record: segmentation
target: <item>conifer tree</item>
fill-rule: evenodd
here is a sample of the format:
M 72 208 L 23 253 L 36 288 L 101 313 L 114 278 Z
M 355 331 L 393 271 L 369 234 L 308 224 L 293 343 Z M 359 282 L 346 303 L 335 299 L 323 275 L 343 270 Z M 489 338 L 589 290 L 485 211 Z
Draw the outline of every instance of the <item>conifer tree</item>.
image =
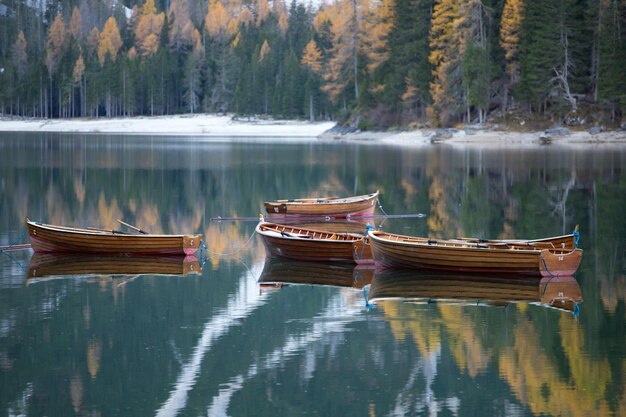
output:
M 25 90 L 23 82 L 27 72 L 28 60 L 27 48 L 28 44 L 23 31 L 20 31 L 13 46 L 11 59 L 15 73 L 15 83 L 6 83 L 7 87 L 11 87 L 12 93 L 16 95 L 16 109 L 18 114 L 23 114 L 21 108 L 23 104 L 21 98 Z
M 610 109 L 610 115 L 611 121 L 615 121 L 621 107 L 622 115 L 626 114 L 626 4 L 617 0 L 609 0 L 601 3 L 599 15 L 600 29 L 598 35 L 598 81 L 597 93 L 598 99 L 607 104 Z
M 315 116 L 314 99 L 316 95 L 315 92 L 319 84 L 319 76 L 322 72 L 322 56 L 320 50 L 319 50 L 315 41 L 311 39 L 304 49 L 301 61 L 301 65 L 307 69 L 307 75 L 306 92 L 308 96 L 308 100 L 307 107 L 310 121 L 315 121 Z
M 501 22 L 500 31 L 500 44 L 504 52 L 504 56 L 506 68 L 507 86 L 504 93 L 508 95 L 518 82 L 520 75 L 520 63 L 519 58 L 520 39 L 522 24 L 524 5 L 524 0 L 506 0 L 504 6 Z M 506 111 L 507 100 L 505 97 L 504 105 Z
M 458 0 L 437 0 L 434 6 L 432 18 L 432 24 L 429 38 L 430 42 L 430 51 L 429 61 L 433 68 L 430 86 L 430 94 L 433 101 L 429 111 L 429 116 L 432 121 L 438 124 L 445 125 L 452 121 L 460 109 L 462 103 L 461 74 L 460 70 L 462 51 L 462 47 L 459 33 L 455 30 L 460 20 Z
M 201 41 L 201 36 L 198 30 L 194 29 L 192 36 L 194 46 L 192 52 L 188 55 L 185 63 L 184 92 L 184 99 L 190 113 L 196 113 L 200 108 L 201 83 L 202 77 L 202 69 L 205 55 L 205 51 Z
M 426 108 L 430 101 L 429 86 L 431 75 L 431 68 L 428 60 L 429 52 L 429 44 L 428 40 L 433 2 L 429 0 L 409 0 L 405 1 L 396 1 L 393 14 L 394 18 L 394 23 L 389 36 L 389 61 L 384 65 L 385 75 L 385 88 L 381 100 L 390 113 L 396 115 L 395 123 L 402 119 L 412 121 L 424 116 Z

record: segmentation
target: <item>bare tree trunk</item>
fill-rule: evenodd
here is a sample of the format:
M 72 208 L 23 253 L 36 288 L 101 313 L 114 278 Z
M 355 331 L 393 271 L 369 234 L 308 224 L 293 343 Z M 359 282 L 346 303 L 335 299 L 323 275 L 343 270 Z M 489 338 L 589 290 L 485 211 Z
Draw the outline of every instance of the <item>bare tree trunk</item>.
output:
M 314 115 L 313 102 L 313 96 L 312 92 L 310 92 L 309 101 L 309 112 L 310 120 L 312 123 L 315 119 Z

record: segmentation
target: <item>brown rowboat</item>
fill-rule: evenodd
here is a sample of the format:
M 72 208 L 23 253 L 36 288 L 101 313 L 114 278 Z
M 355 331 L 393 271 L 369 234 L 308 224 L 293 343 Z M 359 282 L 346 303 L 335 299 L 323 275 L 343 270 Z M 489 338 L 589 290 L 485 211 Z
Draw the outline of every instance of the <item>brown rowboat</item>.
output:
M 201 240 L 201 235 L 176 235 L 127 233 L 113 230 L 91 229 L 68 227 L 45 224 L 28 220 L 26 222 L 32 247 L 36 253 L 55 252 L 65 252 L 103 254 L 157 255 L 193 255 L 199 247 Z
M 350 233 L 335 233 L 327 231 L 305 228 L 289 225 L 265 222 L 261 222 L 256 226 L 256 231 L 261 237 L 268 256 L 278 256 L 295 260 L 367 263 L 372 261 L 367 252 L 359 250 L 358 259 L 355 259 L 355 245 L 364 240 L 363 235 Z
M 469 272 L 479 272 L 553 276 L 573 275 L 579 266 L 582 255 L 582 249 L 552 249 L 534 248 L 524 244 L 498 242 L 494 243 L 477 243 L 465 240 L 439 240 L 394 234 L 378 231 L 369 231 L 368 236 L 376 266 L 392 268 L 424 269 Z
M 371 216 L 374 212 L 378 198 L 379 192 L 369 194 L 342 198 L 335 197 L 315 198 L 305 198 L 289 200 L 280 200 L 265 202 L 264 205 L 267 217 L 273 219 L 299 218 L 302 217 L 315 217 L 322 218 L 326 217 L 341 218 L 347 218 L 353 216 Z

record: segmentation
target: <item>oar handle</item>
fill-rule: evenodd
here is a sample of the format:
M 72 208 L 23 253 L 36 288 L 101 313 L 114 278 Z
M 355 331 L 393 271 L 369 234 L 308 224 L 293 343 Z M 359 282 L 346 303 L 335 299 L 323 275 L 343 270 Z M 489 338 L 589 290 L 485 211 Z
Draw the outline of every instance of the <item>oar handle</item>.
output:
M 121 224 L 130 228 L 142 234 L 148 234 L 148 232 L 129 224 L 121 220 L 117 219 L 117 221 Z

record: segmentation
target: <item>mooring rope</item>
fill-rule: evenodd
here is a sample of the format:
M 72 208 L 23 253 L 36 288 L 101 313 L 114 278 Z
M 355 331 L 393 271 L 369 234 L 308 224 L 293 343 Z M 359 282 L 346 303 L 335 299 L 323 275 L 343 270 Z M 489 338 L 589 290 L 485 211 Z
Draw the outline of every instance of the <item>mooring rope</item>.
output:
M 26 232 L 25 228 L 18 237 L 12 244 L 8 246 L 0 247 L 0 253 L 2 253 L 9 257 L 12 261 L 16 263 L 21 269 L 26 270 L 26 268 L 14 257 L 7 252 L 14 250 L 18 250 L 31 248 L 30 244 L 18 244 L 17 242 L 22 240 Z
M 0 252 L 4 252 L 14 250 L 18 250 L 31 248 L 31 244 L 18 244 L 19 241 L 22 241 L 26 232 L 26 229 L 23 229 L 21 233 L 18 237 L 14 242 L 7 246 L 0 246 Z
M 248 246 L 248 245 L 254 236 L 257 230 L 253 230 L 253 231 L 249 237 L 244 244 L 234 250 L 230 252 L 220 252 L 212 251 L 208 249 L 208 245 L 205 244 L 205 249 L 207 253 L 220 256 L 232 256 L 240 252 Z
M 377 200 L 377 203 L 379 208 L 383 213 L 384 215 L 388 217 L 388 215 L 383 208 L 379 200 Z

